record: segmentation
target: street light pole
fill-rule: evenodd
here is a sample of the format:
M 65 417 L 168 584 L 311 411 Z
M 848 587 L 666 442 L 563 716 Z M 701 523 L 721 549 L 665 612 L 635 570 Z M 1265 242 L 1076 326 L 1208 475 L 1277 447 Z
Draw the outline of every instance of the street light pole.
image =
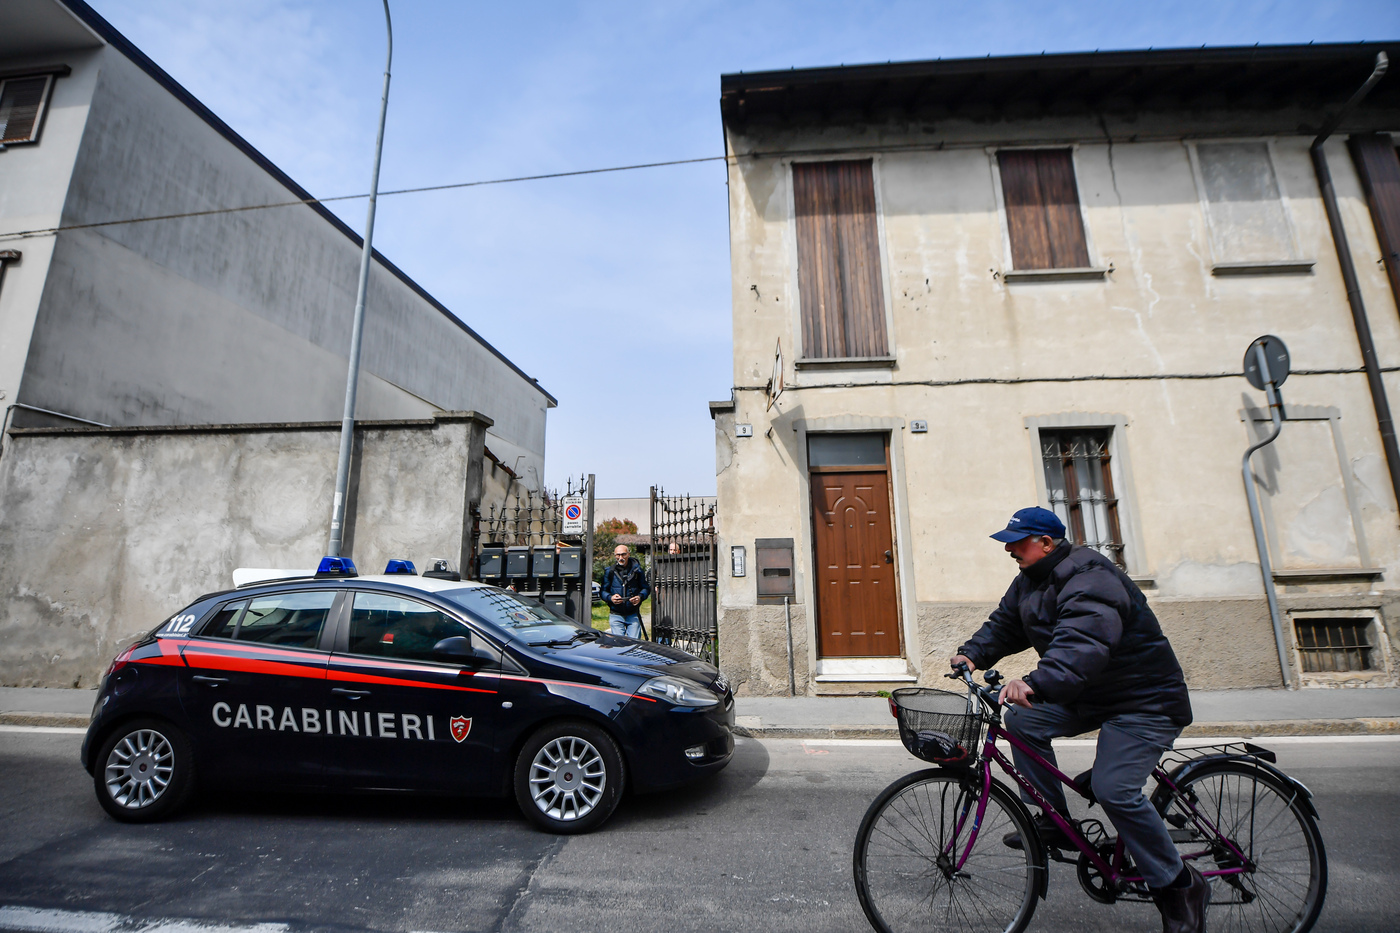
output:
M 392 59 L 392 27 L 388 0 L 383 0 L 386 23 L 387 51 L 378 128 L 360 270 L 349 357 L 346 389 L 329 542 L 326 555 L 339 557 L 342 544 L 350 463 L 353 443 L 354 423 L 366 298 L 372 255 L 372 242 L 376 209 L 378 185 L 390 82 L 390 70 Z

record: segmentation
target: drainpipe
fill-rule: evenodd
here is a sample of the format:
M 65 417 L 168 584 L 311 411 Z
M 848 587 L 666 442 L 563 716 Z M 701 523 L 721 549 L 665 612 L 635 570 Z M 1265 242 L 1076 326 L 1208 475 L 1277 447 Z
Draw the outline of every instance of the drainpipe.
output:
M 1309 148 L 1338 257 L 1373 403 L 1396 501 L 1400 505 L 1400 451 L 1367 316 L 1347 238 L 1337 203 L 1334 187 L 1323 148 L 1325 141 L 1386 73 L 1389 64 L 1386 52 L 1379 52 L 1371 75 L 1334 116 L 1327 121 Z

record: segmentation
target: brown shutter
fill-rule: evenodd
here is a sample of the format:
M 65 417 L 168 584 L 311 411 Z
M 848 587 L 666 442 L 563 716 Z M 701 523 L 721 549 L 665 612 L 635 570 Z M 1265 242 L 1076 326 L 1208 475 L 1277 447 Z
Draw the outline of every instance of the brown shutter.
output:
M 1400 308 L 1400 161 L 1391 136 L 1383 134 L 1350 136 L 1349 146 L 1366 194 L 1383 259 L 1397 305 Z
M 34 135 L 36 122 L 44 98 L 44 94 L 49 79 L 47 75 L 38 77 L 6 80 L 0 95 L 0 144 L 7 144 L 31 141 Z
M 999 152 L 998 157 L 1014 269 L 1087 268 L 1089 261 L 1070 149 L 1062 150 L 1014 150 Z
M 888 354 L 872 166 L 871 160 L 792 164 L 796 218 L 799 292 L 801 297 L 803 356 L 811 358 L 870 357 Z

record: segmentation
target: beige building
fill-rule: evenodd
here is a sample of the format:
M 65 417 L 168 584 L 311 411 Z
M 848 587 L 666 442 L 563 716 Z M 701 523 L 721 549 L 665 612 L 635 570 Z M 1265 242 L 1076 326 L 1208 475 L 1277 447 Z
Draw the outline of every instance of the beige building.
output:
M 848 693 L 939 682 L 947 657 L 988 615 L 1016 570 L 990 534 L 1026 504 L 1054 508 L 1077 539 L 1116 559 L 1145 591 L 1195 687 L 1272 686 L 1289 679 L 1305 686 L 1395 684 L 1400 615 L 1400 541 L 1394 464 L 1382 440 L 1387 396 L 1400 394 L 1400 334 L 1394 257 L 1400 244 L 1400 161 L 1387 131 L 1400 131 L 1400 77 L 1382 78 L 1322 147 L 1358 286 L 1352 303 L 1310 147 L 1322 127 L 1367 79 L 1385 43 L 1354 45 L 1111 53 L 907 63 L 723 76 L 721 105 L 728 154 L 735 355 L 732 400 L 715 403 L 721 565 L 718 586 L 720 663 L 743 695 L 788 693 L 788 616 L 797 693 Z M 1247 384 L 1241 360 L 1252 339 L 1278 335 L 1292 351 L 1282 435 L 1253 459 L 1285 650 L 1278 652 L 1241 473 L 1241 455 L 1270 429 L 1264 395 Z M 1375 340 L 1370 375 L 1361 347 Z M 1026 670 L 1030 654 L 1002 668 Z

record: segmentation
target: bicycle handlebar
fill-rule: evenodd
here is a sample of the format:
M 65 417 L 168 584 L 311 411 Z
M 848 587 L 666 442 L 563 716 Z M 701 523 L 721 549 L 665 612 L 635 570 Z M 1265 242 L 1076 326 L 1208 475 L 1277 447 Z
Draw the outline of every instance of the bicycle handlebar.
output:
M 972 671 L 963 663 L 954 664 L 952 673 L 944 675 L 947 679 L 962 680 L 968 687 L 973 692 L 993 709 L 1000 709 L 1002 704 L 999 699 L 1002 685 L 1000 675 L 994 670 L 989 670 L 984 673 L 984 679 L 988 681 L 988 686 L 979 686 L 972 678 Z M 1030 693 L 1029 700 L 1033 705 L 1045 702 L 1043 698 L 1034 693 Z

